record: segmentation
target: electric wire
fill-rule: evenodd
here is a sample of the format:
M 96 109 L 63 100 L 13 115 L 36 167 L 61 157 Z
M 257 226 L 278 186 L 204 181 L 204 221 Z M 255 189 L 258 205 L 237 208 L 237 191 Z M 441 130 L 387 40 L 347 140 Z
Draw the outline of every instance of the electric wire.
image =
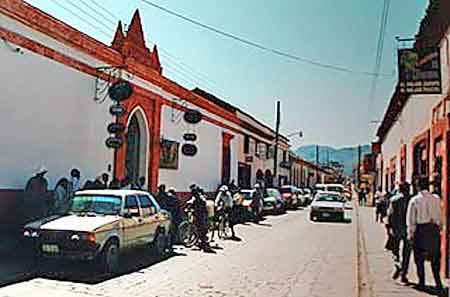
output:
M 285 57 L 296 61 L 313 65 L 319 67 L 333 70 L 343 72 L 362 75 L 371 76 L 381 76 L 392 77 L 392 75 L 386 74 L 379 74 L 372 72 L 362 71 L 358 71 L 348 68 L 336 65 L 324 63 L 314 60 L 302 57 L 282 51 L 278 49 L 268 47 L 264 45 L 225 31 L 183 15 L 167 8 L 159 5 L 153 2 L 146 0 L 139 0 L 150 6 L 158 9 L 178 18 L 207 30 L 211 31 L 217 34 L 259 49 L 276 55 Z

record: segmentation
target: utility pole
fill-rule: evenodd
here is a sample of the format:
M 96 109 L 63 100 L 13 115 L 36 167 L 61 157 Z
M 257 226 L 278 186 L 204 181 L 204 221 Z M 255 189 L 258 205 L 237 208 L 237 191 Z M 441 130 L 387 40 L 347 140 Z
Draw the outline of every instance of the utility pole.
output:
M 274 167 L 273 171 L 274 179 L 274 184 L 276 184 L 278 179 L 277 177 L 278 161 L 278 148 L 279 136 L 280 116 L 280 101 L 277 101 L 276 110 L 276 118 L 275 139 L 274 158 Z
M 316 145 L 316 165 L 319 165 L 320 158 L 319 157 L 319 145 Z
M 358 157 L 357 174 L 357 184 L 359 188 L 360 185 L 360 175 L 361 171 L 360 173 L 361 161 L 361 145 L 358 145 Z

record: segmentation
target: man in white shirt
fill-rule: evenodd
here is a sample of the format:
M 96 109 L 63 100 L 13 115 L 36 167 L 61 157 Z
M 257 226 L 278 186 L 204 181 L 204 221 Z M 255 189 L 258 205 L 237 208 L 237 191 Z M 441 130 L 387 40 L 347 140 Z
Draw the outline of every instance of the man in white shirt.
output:
M 224 212 L 228 215 L 228 221 L 232 234 L 232 239 L 236 238 L 234 228 L 233 208 L 234 204 L 233 198 L 229 190 L 228 186 L 224 185 L 223 184 L 220 188 L 215 200 L 215 206 L 220 209 L 222 207 Z
M 431 194 L 428 190 L 429 186 L 429 182 L 427 177 L 418 177 L 416 184 L 419 193 L 412 198 L 408 206 L 407 215 L 408 239 L 413 243 L 414 257 L 417 268 L 417 272 L 419 280 L 419 287 L 425 286 L 425 277 L 424 264 L 425 260 L 431 260 L 432 272 L 438 289 L 442 291 L 442 285 L 440 277 L 440 262 L 441 258 L 440 247 L 441 210 L 440 203 L 440 198 L 436 195 Z

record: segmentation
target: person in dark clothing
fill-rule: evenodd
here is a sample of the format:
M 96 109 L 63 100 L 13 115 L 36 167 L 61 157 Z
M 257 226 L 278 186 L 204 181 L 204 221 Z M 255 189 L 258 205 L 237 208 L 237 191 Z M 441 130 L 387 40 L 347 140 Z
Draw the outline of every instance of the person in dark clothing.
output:
M 52 200 L 48 192 L 48 182 L 45 176 L 48 171 L 44 166 L 41 166 L 33 177 L 30 178 L 25 187 L 25 205 L 24 220 L 34 219 L 46 216 L 51 207 Z
M 109 189 L 120 189 L 120 182 L 117 178 L 113 178 L 111 182 L 109 184 Z
M 402 251 L 401 264 L 396 266 L 396 270 L 392 278 L 396 279 L 401 275 L 401 282 L 406 284 L 409 282 L 407 277 L 412 247 L 410 242 L 407 237 L 407 230 L 406 219 L 408 206 L 410 199 L 410 185 L 406 183 L 400 185 L 400 191 L 398 194 L 391 198 L 391 202 L 388 211 L 388 215 L 392 229 L 393 235 L 395 239 L 395 254 L 399 254 L 400 245 L 402 245 Z
M 167 209 L 170 198 L 171 199 L 167 192 L 166 191 L 166 185 L 162 184 L 158 187 L 158 192 L 156 196 L 156 199 L 161 208 L 166 209 Z
M 177 196 L 176 191 L 172 186 L 168 191 L 168 197 L 169 197 L 166 204 L 166 210 L 170 212 L 172 220 L 171 229 L 172 239 L 174 240 L 176 239 L 176 235 L 178 232 L 178 227 L 182 220 L 182 216 L 183 216 L 181 207 L 180 202 Z
M 137 186 L 139 190 L 144 190 L 146 180 L 145 177 L 141 176 L 138 180 L 138 184 Z
M 190 203 L 193 210 L 194 220 L 196 226 L 199 233 L 200 241 L 200 245 L 199 243 L 200 248 L 207 252 L 212 252 L 211 248 L 209 245 L 207 236 L 208 228 L 208 217 L 207 204 L 204 196 L 200 194 L 198 188 L 193 188 L 192 193 L 193 197 Z
M 103 173 L 101 176 L 102 183 L 102 187 L 103 189 L 107 189 L 108 187 L 109 175 L 107 173 Z
M 97 176 L 97 177 L 94 182 L 93 185 L 94 189 L 103 189 L 105 188 L 104 184 L 102 180 L 102 176 Z

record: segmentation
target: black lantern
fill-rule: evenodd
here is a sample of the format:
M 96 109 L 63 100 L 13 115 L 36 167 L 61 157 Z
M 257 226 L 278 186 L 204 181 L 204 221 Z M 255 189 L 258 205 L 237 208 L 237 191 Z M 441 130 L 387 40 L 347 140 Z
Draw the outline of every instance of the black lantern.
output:
M 106 146 L 109 148 L 117 149 L 120 148 L 123 144 L 123 140 L 121 138 L 117 137 L 109 137 L 105 142 Z
M 193 144 L 189 144 L 187 143 L 182 145 L 182 151 L 183 155 L 189 156 L 191 157 L 196 155 L 198 151 L 197 147 Z
M 108 132 L 112 134 L 119 134 L 125 131 L 125 127 L 124 124 L 120 123 L 110 123 L 107 128 Z
M 184 119 L 187 123 L 194 124 L 198 124 L 202 119 L 202 115 L 200 111 L 192 109 L 188 109 L 184 114 Z
M 114 83 L 109 87 L 108 92 L 109 95 L 112 100 L 118 102 L 128 99 L 132 95 L 133 91 L 132 85 L 127 81 L 123 80 L 118 80 L 118 81 Z

